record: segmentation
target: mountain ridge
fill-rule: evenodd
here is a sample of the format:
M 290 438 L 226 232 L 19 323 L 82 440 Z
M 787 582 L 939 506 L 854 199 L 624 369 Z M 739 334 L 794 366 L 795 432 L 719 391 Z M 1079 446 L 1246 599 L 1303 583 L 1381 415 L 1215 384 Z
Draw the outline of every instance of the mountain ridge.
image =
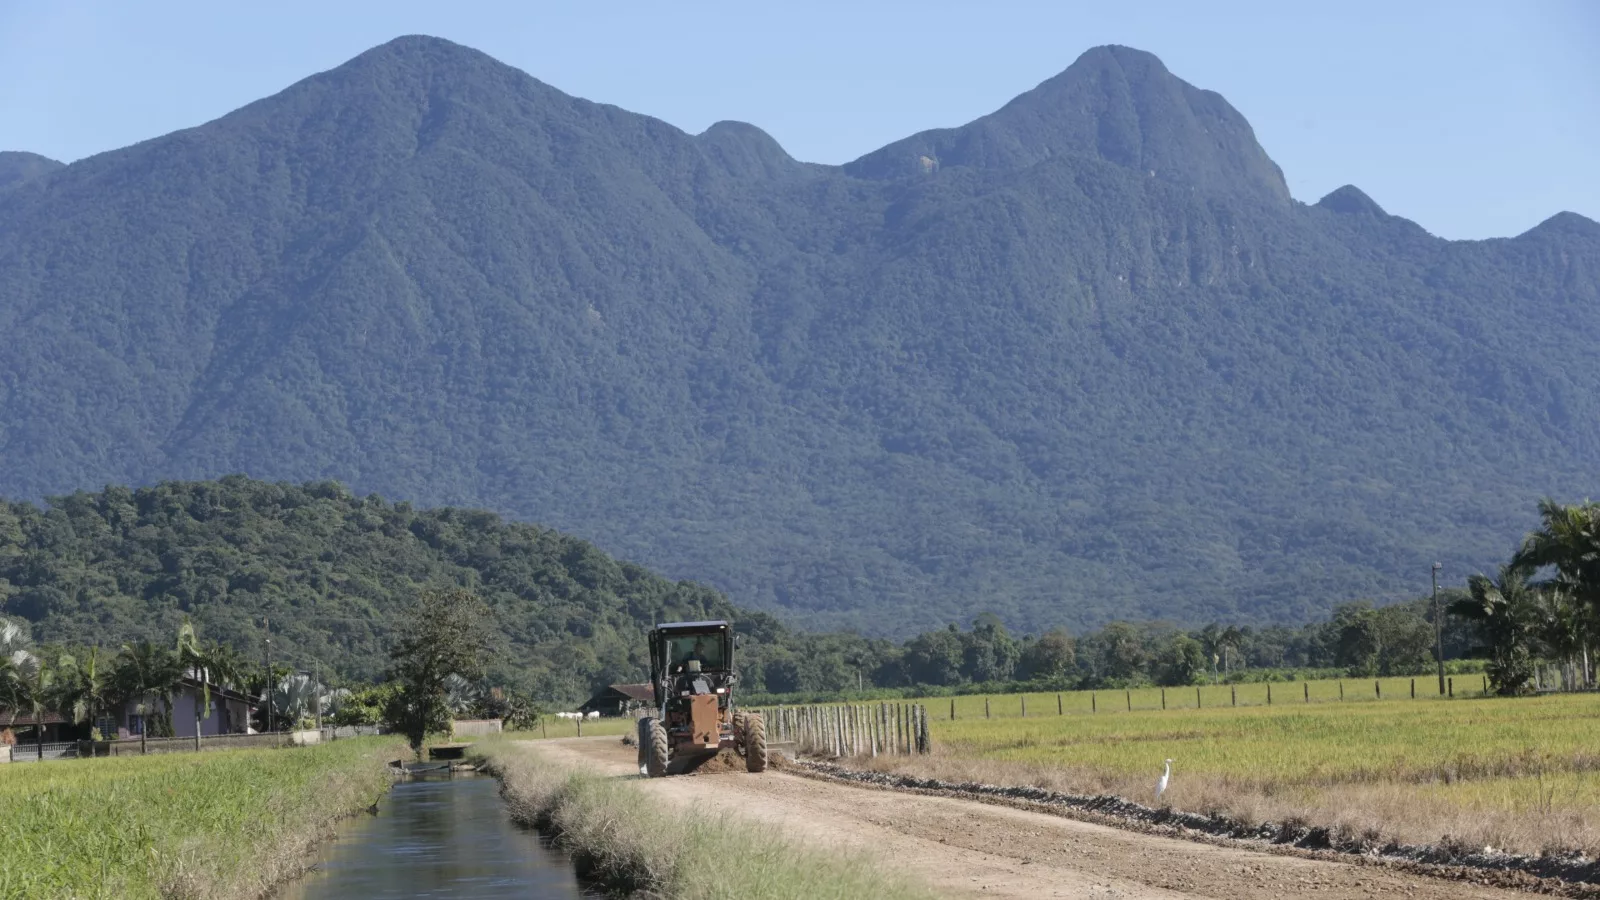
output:
M 798 621 L 902 635 L 992 609 L 1015 628 L 1092 627 L 1111 617 L 1306 621 L 1348 597 L 1409 595 L 1418 557 L 1464 571 L 1487 565 L 1521 534 L 1532 495 L 1582 491 L 1600 452 L 1600 380 L 1562 364 L 1600 337 L 1594 307 L 1600 244 L 1585 218 L 1559 215 L 1515 240 L 1448 242 L 1342 188 L 1311 207 L 1291 200 L 1242 116 L 1140 52 L 1100 47 L 1030 93 L 967 126 L 914 135 L 839 167 L 798 162 L 756 125 L 721 121 L 695 136 L 662 121 L 570 96 L 470 48 L 415 36 L 395 40 L 209 123 L 73 164 L 24 190 L 0 193 L 0 327 L 18 336 L 0 367 L 0 494 L 31 498 L 90 486 L 243 473 L 275 481 L 329 478 L 421 503 L 474 506 L 546 524 Z M 1085 137 L 1107 116 L 1117 125 L 1105 147 Z M 905 157 L 926 147 L 947 155 L 930 168 Z

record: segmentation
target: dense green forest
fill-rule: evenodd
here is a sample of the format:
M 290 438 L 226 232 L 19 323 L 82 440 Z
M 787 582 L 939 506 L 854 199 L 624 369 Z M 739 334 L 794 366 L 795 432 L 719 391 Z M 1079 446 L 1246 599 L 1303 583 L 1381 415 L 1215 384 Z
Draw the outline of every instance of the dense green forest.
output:
M 1096 49 L 988 117 L 910 137 L 838 168 L 793 160 L 756 127 L 728 121 L 693 136 L 646 116 L 579 99 L 446 40 L 408 37 L 197 128 L 62 166 L 29 156 L 0 159 L 0 493 L 21 499 L 240 472 L 268 480 L 337 479 L 357 491 L 534 519 L 675 578 L 694 577 L 741 604 L 824 630 L 851 627 L 900 640 L 990 611 L 1014 631 L 1085 632 L 1119 618 L 1262 625 L 1323 621 L 1344 600 L 1404 600 L 1425 589 L 1432 560 L 1458 580 L 1502 558 L 1535 522 L 1528 497 L 1585 495 L 1600 461 L 1600 225 L 1570 213 L 1507 240 L 1449 243 L 1387 213 L 1353 186 L 1309 206 L 1293 199 L 1247 122 L 1219 96 L 1182 82 L 1156 58 L 1121 46 Z M 216 622 L 251 641 L 249 617 L 273 612 L 296 632 L 286 644 L 338 649 L 368 669 L 383 626 L 362 619 L 422 576 L 460 579 L 477 570 L 484 591 L 539 598 L 510 628 L 552 679 L 570 671 L 571 630 L 590 627 L 585 672 L 620 671 L 628 657 L 625 620 L 594 619 L 583 598 L 606 592 L 648 603 L 711 603 L 706 591 L 576 561 L 524 569 L 458 555 L 449 538 L 479 514 L 299 509 L 361 548 L 384 528 L 438 530 L 422 558 L 375 551 L 349 591 L 307 574 L 314 584 L 253 589 L 254 575 L 228 587 L 250 614 Z M 221 583 L 185 580 L 200 600 L 143 583 L 95 584 L 93 595 L 139 599 L 81 608 L 87 588 L 13 600 L 49 631 L 143 627 L 186 603 L 212 604 Z M 158 586 L 182 569 L 225 566 L 211 555 L 163 560 L 162 544 L 130 537 Z M 507 540 L 579 546 L 544 533 L 495 524 Z M 315 542 L 265 548 L 317 558 L 333 551 Z
M 604 684 L 644 680 L 648 669 L 643 632 L 658 621 L 730 617 L 743 637 L 741 664 L 746 689 L 756 693 L 823 694 L 856 689 L 959 686 L 1024 681 L 1062 685 L 1183 684 L 1255 669 L 1341 669 L 1356 674 L 1404 674 L 1427 670 L 1433 633 L 1427 599 L 1375 609 L 1370 603 L 1342 604 L 1331 619 L 1310 626 L 1181 628 L 1161 622 L 1118 622 L 1079 636 L 1057 630 L 1016 637 L 991 613 L 981 612 L 898 644 L 853 633 L 812 633 L 790 629 L 767 614 L 737 608 L 718 592 L 697 584 L 668 581 L 638 566 L 615 560 L 584 541 L 478 510 L 420 508 L 352 493 L 337 483 L 271 484 L 234 476 L 215 482 L 171 483 L 135 490 L 119 487 L 55 498 L 42 508 L 24 502 L 0 505 L 0 615 L 28 622 L 30 642 L 38 646 L 99 647 L 108 652 L 140 639 L 166 646 L 188 620 L 205 639 L 226 645 L 251 666 L 264 664 L 269 620 L 274 661 L 349 685 L 383 678 L 400 621 L 423 589 L 463 587 L 487 602 L 503 646 L 490 667 L 489 681 L 548 703 L 571 703 Z M 1461 621 L 1448 622 L 1447 657 L 1460 656 L 1472 642 Z M 1457 602 L 1468 595 L 1452 588 L 1443 602 Z

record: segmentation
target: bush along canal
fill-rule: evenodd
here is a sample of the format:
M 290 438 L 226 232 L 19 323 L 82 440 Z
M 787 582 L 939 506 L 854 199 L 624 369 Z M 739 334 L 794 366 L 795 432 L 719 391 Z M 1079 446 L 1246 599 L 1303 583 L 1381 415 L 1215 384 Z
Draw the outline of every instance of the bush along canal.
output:
M 584 891 L 567 856 L 543 843 L 537 834 L 513 823 L 500 797 L 496 779 L 483 776 L 413 778 L 398 783 L 378 805 L 375 814 L 349 821 L 306 877 L 283 888 L 276 896 L 285 900 L 331 900 L 335 898 L 532 898 L 536 900 L 573 900 L 591 895 Z

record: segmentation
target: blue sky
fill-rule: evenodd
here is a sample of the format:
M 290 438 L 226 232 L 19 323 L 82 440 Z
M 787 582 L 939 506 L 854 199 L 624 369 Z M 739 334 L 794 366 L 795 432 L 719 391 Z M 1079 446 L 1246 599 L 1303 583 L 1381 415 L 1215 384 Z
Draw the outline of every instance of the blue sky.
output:
M 0 149 L 28 150 L 69 161 L 206 121 L 401 34 L 426 33 L 474 46 L 567 92 L 658 117 L 693 133 L 722 118 L 754 122 L 800 159 L 838 164 L 921 129 L 969 122 L 1066 67 L 1090 46 L 1116 42 L 1155 52 L 1180 78 L 1222 94 L 1246 115 L 1298 198 L 1309 203 L 1342 184 L 1355 183 L 1386 208 L 1448 238 L 1516 235 L 1562 209 L 1600 219 L 1600 1 L 1450 2 L 1235 3 L 893 2 L 722 3 L 352 2 L 285 0 L 269 4 L 0 0 Z

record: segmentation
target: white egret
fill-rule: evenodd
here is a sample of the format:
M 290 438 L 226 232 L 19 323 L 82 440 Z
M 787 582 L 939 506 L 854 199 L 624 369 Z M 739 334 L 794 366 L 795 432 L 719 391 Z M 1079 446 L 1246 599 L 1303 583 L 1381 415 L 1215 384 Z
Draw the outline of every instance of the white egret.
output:
M 1169 783 L 1171 772 L 1171 767 L 1173 760 L 1169 758 L 1165 760 L 1165 771 L 1158 781 L 1155 794 L 1158 801 L 1167 788 Z

